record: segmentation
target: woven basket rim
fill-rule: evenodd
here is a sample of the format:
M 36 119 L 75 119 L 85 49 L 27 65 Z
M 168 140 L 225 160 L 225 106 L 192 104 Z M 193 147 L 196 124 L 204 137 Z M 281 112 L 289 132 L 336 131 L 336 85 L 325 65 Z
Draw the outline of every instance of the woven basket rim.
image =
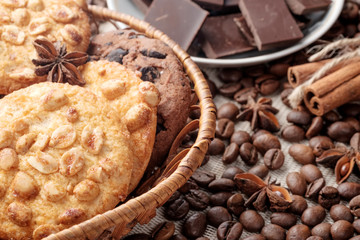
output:
M 216 115 L 216 111 L 208 85 L 201 71 L 185 51 L 165 34 L 148 23 L 126 14 L 117 12 L 98 6 L 89 6 L 88 9 L 90 14 L 97 18 L 122 22 L 131 28 L 141 33 L 150 38 L 159 39 L 168 45 L 174 52 L 183 65 L 185 71 L 190 79 L 194 84 L 194 89 L 199 101 L 199 105 L 201 113 L 198 135 L 194 144 L 182 160 L 176 170 L 168 177 L 147 192 L 122 204 L 115 208 L 81 223 L 51 235 L 44 239 L 51 240 L 60 240 L 81 239 L 85 238 L 90 239 L 95 239 L 105 230 L 116 225 L 119 232 L 127 233 L 137 223 L 144 224 L 151 220 L 156 214 L 156 209 L 166 202 L 169 197 L 189 179 L 192 174 L 201 164 L 209 145 L 215 134 Z

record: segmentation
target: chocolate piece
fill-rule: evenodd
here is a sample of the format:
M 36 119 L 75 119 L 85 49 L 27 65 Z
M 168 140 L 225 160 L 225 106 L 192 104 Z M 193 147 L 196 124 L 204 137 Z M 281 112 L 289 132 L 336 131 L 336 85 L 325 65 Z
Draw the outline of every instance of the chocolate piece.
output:
M 283 0 L 274 0 L 270 1 L 266 0 L 240 0 L 239 5 L 241 11 L 254 37 L 257 46 L 259 50 L 263 50 L 271 48 L 280 47 L 290 44 L 299 40 L 303 37 L 303 35 Z
M 217 58 L 229 55 L 248 51 L 254 49 L 240 32 L 237 27 L 233 19 L 242 15 L 240 14 L 231 14 L 231 15 L 208 17 L 200 31 L 200 32 L 204 37 L 204 42 L 202 48 L 208 58 Z
M 152 2 L 152 0 L 131 0 L 137 7 L 141 12 L 145 14 L 150 6 Z
M 162 31 L 175 41 L 185 50 L 187 50 L 199 30 L 205 19 L 208 14 L 208 12 L 204 10 L 192 1 L 188 0 L 178 0 L 174 1 L 164 0 L 154 0 L 147 12 L 144 20 L 152 24 L 156 28 Z
M 241 32 L 242 34 L 247 40 L 251 46 L 256 46 L 254 38 L 251 32 L 249 27 L 248 26 L 244 17 L 242 16 L 234 18 L 234 21 L 237 26 Z
M 321 10 L 327 9 L 331 2 L 330 0 L 286 0 L 286 2 L 291 12 L 297 15 L 303 15 L 312 12 L 316 11 Z
M 224 0 L 224 2 L 223 6 L 226 7 L 235 7 L 235 6 L 237 7 L 239 3 L 239 0 Z
M 205 9 L 210 10 L 221 10 L 224 3 L 224 0 L 194 0 L 192 1 L 196 3 L 200 6 Z

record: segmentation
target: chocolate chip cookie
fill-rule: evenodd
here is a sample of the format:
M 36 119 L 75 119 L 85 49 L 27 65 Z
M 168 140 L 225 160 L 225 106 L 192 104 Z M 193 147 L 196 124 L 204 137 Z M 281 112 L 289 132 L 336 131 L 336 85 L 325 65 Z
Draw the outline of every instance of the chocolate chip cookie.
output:
M 97 35 L 92 39 L 89 49 L 89 54 L 110 60 L 118 62 L 130 69 L 141 74 L 140 78 L 144 81 L 148 81 L 153 82 L 159 91 L 161 100 L 158 106 L 156 139 L 150 163 L 148 169 L 152 169 L 155 166 L 160 164 L 167 156 L 168 151 L 174 139 L 178 133 L 184 126 L 188 116 L 191 99 L 191 91 L 190 82 L 185 73 L 181 63 L 174 53 L 171 48 L 161 41 L 154 39 L 150 39 L 131 30 L 118 30 Z

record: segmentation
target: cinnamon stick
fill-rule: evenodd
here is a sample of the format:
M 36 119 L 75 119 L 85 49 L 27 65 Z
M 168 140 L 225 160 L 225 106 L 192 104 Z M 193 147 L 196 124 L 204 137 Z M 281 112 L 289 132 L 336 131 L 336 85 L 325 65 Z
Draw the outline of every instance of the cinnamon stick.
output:
M 300 85 L 304 82 L 308 80 L 311 76 L 313 74 L 328 62 L 331 60 L 326 59 L 328 60 L 324 60 L 316 62 L 307 63 L 290 67 L 288 69 L 287 78 L 288 76 L 288 81 L 293 88 L 294 88 Z
M 304 94 L 304 101 L 306 106 L 312 113 L 316 115 L 321 116 L 330 111 L 348 102 L 360 99 L 360 62 L 358 61 L 353 63 L 349 64 L 344 67 L 320 79 L 306 88 Z
M 288 68 L 288 72 L 287 74 L 288 80 L 292 87 L 294 88 L 300 85 L 305 82 L 317 71 L 327 63 L 333 59 L 327 59 L 321 61 L 308 63 L 294 66 Z M 329 74 L 336 71 L 342 67 L 346 64 L 350 64 L 354 62 L 360 61 L 360 58 L 356 57 L 356 58 L 349 59 L 344 61 L 330 69 L 328 73 L 326 74 Z

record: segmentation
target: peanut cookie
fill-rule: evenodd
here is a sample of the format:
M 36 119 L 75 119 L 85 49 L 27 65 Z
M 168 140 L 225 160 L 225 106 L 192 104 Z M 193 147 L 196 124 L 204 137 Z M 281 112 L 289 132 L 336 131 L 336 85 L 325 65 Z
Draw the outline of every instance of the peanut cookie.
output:
M 122 65 L 116 62 L 109 62 L 105 60 L 90 62 L 80 67 L 81 72 L 86 83 L 84 87 L 92 91 L 99 96 L 104 97 L 117 112 L 119 117 L 123 120 L 131 134 L 131 144 L 134 154 L 134 159 L 133 170 L 129 190 L 132 191 L 136 186 L 142 177 L 149 162 L 155 138 L 156 126 L 156 118 L 157 106 L 160 100 L 158 91 L 152 82 L 144 82 L 132 71 L 127 69 Z
M 156 39 L 149 39 L 131 30 L 118 30 L 97 35 L 92 39 L 89 49 L 89 54 L 101 57 L 111 61 L 115 61 L 120 63 L 131 70 L 140 72 L 142 81 L 153 82 L 156 87 L 159 91 L 161 100 L 158 106 L 157 117 L 157 128 L 154 148 L 149 165 L 150 172 L 154 166 L 160 165 L 165 158 L 175 137 L 184 126 L 188 116 L 191 99 L 191 93 L 190 82 L 185 73 L 181 63 L 174 53 L 171 48 L 161 41 Z
M 0 227 L 0 239 L 39 239 L 111 209 L 126 198 L 132 170 L 133 156 L 130 146 L 130 134 L 125 124 L 105 101 L 90 91 L 80 87 L 67 84 L 51 83 L 46 82 L 37 84 L 11 93 L 0 100 Z
M 33 45 L 33 41 L 40 36 L 44 36 L 54 42 L 60 41 L 66 44 L 69 51 L 86 51 L 88 47 L 90 36 L 90 27 L 88 17 L 84 10 L 86 6 L 85 0 L 0 0 L 0 94 L 7 94 L 13 91 L 30 85 L 37 82 L 45 81 L 45 77 L 37 77 L 34 72 L 35 67 L 31 60 L 37 58 L 37 54 Z

